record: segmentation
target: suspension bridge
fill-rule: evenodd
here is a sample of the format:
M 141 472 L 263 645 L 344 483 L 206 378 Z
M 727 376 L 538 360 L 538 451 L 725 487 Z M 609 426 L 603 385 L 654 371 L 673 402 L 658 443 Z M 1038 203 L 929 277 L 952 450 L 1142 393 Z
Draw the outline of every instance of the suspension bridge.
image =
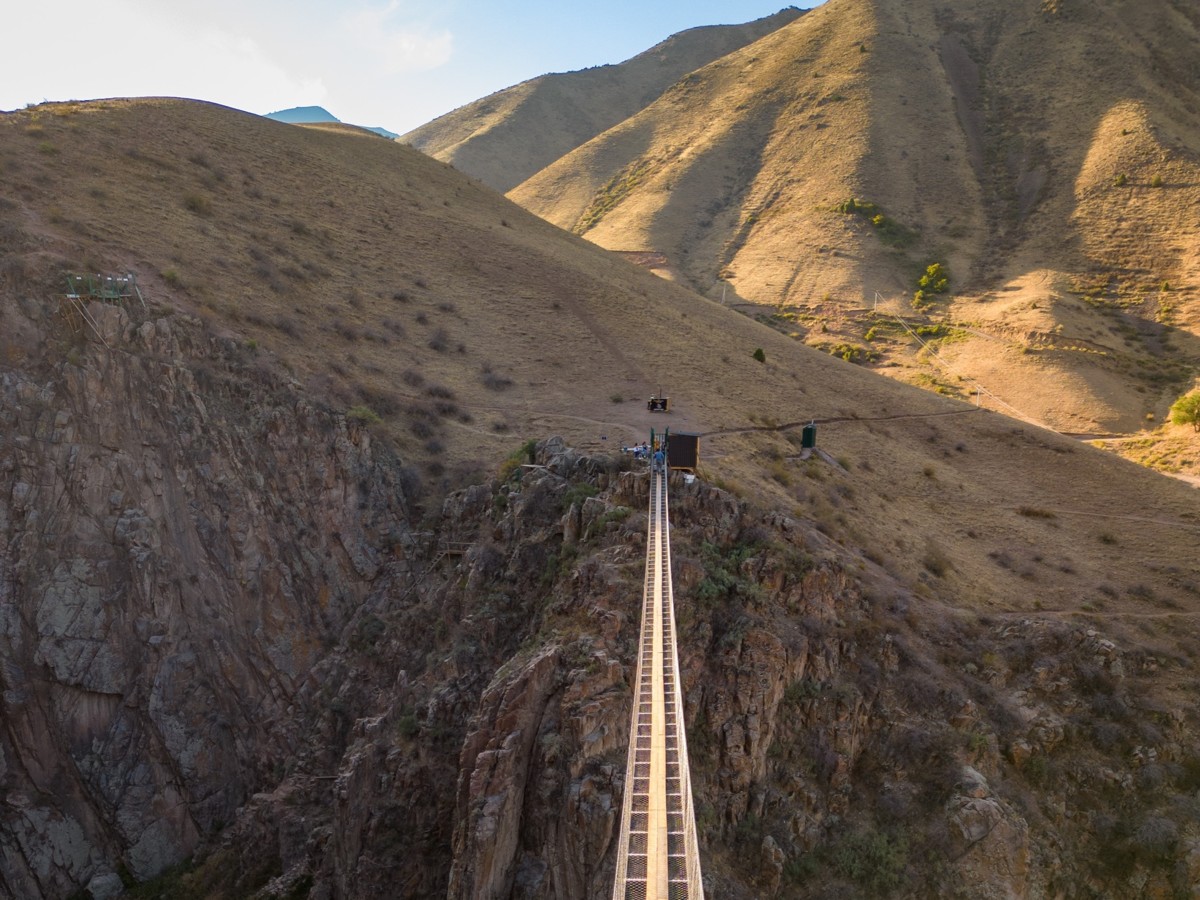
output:
M 660 461 L 652 465 L 646 564 L 640 636 L 613 900 L 702 900 L 703 896 L 678 666 L 671 571 L 666 463 Z

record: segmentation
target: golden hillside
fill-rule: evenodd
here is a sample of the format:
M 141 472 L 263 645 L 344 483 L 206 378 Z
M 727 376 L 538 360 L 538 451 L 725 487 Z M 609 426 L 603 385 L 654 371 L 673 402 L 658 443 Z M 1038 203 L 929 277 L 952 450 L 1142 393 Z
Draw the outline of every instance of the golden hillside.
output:
M 800 16 L 803 11 L 791 8 L 743 25 L 705 26 L 681 32 L 625 62 L 567 73 L 546 75 L 526 81 L 459 108 L 398 138 L 435 158 L 450 163 L 504 193 L 575 148 L 640 111 L 684 75 L 771 32 Z
M 11 190 L 1 209 L 11 269 L 24 274 L 32 303 L 60 303 L 64 271 L 135 272 L 154 310 L 194 313 L 216 332 L 236 336 L 270 368 L 280 368 L 313 397 L 362 418 L 381 417 L 376 429 L 421 470 L 434 493 L 488 471 L 527 437 L 557 433 L 583 449 L 599 451 L 644 438 L 652 427 L 705 433 L 704 469 L 752 494 L 809 510 L 843 538 L 870 547 L 916 579 L 930 545 L 954 562 L 937 584 L 957 603 L 1070 609 L 1097 584 L 1137 580 L 1095 535 L 1119 532 L 1125 552 L 1151 571 L 1191 557 L 1195 500 L 1189 489 L 1094 449 L 851 366 L 648 273 L 547 224 L 450 168 L 402 145 L 369 136 L 284 125 L 212 105 L 170 99 L 46 105 L 0 118 L 0 162 Z M 848 471 L 811 484 L 794 455 L 799 423 L 823 421 L 821 443 Z M 999 570 L 988 554 L 1009 546 L 1071 561 L 1069 575 L 1049 567 L 1037 593 L 1014 571 Z M 34 352 L 8 328 L 0 330 L 0 361 L 14 366 Z M 669 418 L 647 413 L 643 399 L 662 390 L 674 400 Z M 1017 512 L 1024 506 L 1059 510 L 1053 528 Z M 996 510 L 981 523 L 979 509 Z
M 774 325 L 818 347 L 880 365 L 890 375 L 965 397 L 978 385 L 1010 409 L 1060 430 L 1084 433 L 1130 432 L 1163 418 L 1172 400 L 1191 385 L 1200 348 L 1200 259 L 1196 212 L 1200 205 L 1200 78 L 1189 64 L 1200 44 L 1200 15 L 1193 5 L 1163 0 L 1141 3 L 980 0 L 964 3 L 831 0 L 793 23 L 684 77 L 656 102 L 538 173 L 509 193 L 521 205 L 609 249 L 663 253 L 674 276 L 710 297 L 768 307 Z M 920 314 L 911 307 L 920 274 L 935 261 L 949 272 L 948 292 L 929 296 Z M 949 327 L 934 334 L 945 351 L 933 358 L 893 317 Z

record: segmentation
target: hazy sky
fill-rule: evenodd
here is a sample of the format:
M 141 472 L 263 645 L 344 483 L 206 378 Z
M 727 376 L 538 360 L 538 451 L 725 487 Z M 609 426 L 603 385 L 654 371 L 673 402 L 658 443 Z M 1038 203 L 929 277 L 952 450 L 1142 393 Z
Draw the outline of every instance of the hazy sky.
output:
M 124 96 L 179 96 L 209 100 L 260 114 L 300 105 L 322 105 L 343 121 L 404 132 L 465 103 L 533 76 L 622 61 L 680 30 L 700 25 L 738 23 L 769 15 L 790 4 L 783 0 L 607 0 L 603 2 L 490 0 L 41 0 L 20 0 L 4 13 L 5 48 L 0 56 L 0 110 L 10 110 L 41 101 Z M 790 3 L 809 8 L 819 0 Z

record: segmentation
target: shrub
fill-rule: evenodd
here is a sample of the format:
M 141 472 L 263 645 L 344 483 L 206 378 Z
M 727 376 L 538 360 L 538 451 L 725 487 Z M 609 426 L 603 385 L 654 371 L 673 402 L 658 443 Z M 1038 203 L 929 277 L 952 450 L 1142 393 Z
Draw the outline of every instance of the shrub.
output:
M 912 243 L 915 238 L 915 234 L 882 212 L 876 204 L 868 201 L 859 201 L 853 197 L 833 207 L 835 211 L 850 215 L 857 215 L 869 221 L 882 241 L 893 246 L 904 247 Z
M 184 208 L 193 213 L 200 216 L 207 216 L 211 214 L 211 204 L 209 200 L 202 195 L 194 193 L 189 193 L 184 195 L 183 202 Z
M 502 462 L 498 472 L 499 481 L 506 481 L 515 473 L 519 472 L 520 468 L 525 462 L 532 463 L 536 462 L 536 440 L 530 439 L 515 450 Z
M 1162 187 L 1164 183 L 1162 176 L 1157 174 L 1151 179 L 1151 187 Z
M 1178 826 L 1172 820 L 1159 816 L 1149 816 L 1138 828 L 1134 835 L 1131 843 L 1139 855 L 1151 861 L 1168 861 L 1172 855 L 1179 838 Z
M 598 488 L 593 484 L 586 482 L 581 482 L 571 486 L 563 495 L 561 499 L 561 506 L 564 511 L 569 509 L 574 505 L 581 505 L 585 499 L 596 496 L 599 492 Z
M 878 207 L 874 203 L 867 201 L 860 201 L 855 198 L 851 198 L 846 200 L 834 207 L 835 211 L 845 214 L 858 214 L 872 219 L 878 212 Z
M 485 363 L 481 368 L 481 378 L 482 382 L 487 389 L 494 391 L 502 391 L 507 389 L 513 385 L 512 379 L 494 372 L 490 364 Z
M 918 287 L 928 293 L 945 293 L 949 286 L 949 275 L 942 263 L 934 262 L 927 267 L 925 272 L 918 281 Z
M 893 890 L 902 884 L 904 871 L 907 864 L 907 840 L 901 835 L 893 835 L 877 832 L 860 832 L 848 836 L 835 847 L 831 854 L 833 865 L 839 874 L 854 881 L 878 895 Z
M 1179 425 L 1192 425 L 1195 432 L 1200 433 L 1200 391 L 1180 397 L 1170 408 L 1170 415 L 1172 423 Z
M 819 350 L 823 350 L 831 356 L 838 356 L 848 362 L 871 362 L 877 359 L 881 355 L 867 347 L 857 347 L 850 343 L 818 343 L 813 346 Z
M 346 414 L 347 419 L 360 422 L 366 424 L 376 424 L 382 422 L 382 418 L 369 407 L 365 405 L 357 405 L 350 408 Z
M 696 598 L 703 603 L 712 604 L 721 599 L 737 599 L 743 601 L 757 600 L 761 597 L 762 589 L 757 583 L 745 577 L 742 572 L 742 563 L 757 553 L 759 548 L 755 543 L 741 543 L 725 552 L 714 543 L 706 542 L 701 546 L 701 558 L 707 575 L 696 587 Z
M 756 348 L 752 355 L 753 358 L 761 363 L 765 363 L 766 359 L 765 353 L 762 348 Z
M 299 330 L 295 321 L 288 317 L 280 315 L 275 318 L 272 325 L 279 331 L 291 337 L 298 337 Z
M 1127 177 L 1125 173 L 1119 173 L 1114 180 L 1114 185 L 1119 187 L 1124 186 L 1127 182 Z

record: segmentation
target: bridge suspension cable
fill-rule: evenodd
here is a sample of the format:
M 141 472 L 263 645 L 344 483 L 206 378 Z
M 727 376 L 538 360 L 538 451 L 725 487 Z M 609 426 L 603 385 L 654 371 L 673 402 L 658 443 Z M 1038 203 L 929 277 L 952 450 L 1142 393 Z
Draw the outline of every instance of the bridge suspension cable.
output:
M 703 900 L 703 895 L 678 666 L 671 572 L 666 467 L 652 467 L 646 565 L 642 617 L 613 900 Z

